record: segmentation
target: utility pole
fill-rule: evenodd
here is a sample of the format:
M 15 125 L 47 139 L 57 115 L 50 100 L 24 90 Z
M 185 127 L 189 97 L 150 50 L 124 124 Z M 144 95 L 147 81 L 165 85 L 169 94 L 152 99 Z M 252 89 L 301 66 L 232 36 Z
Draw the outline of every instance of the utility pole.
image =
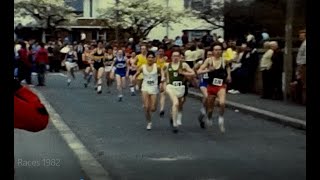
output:
M 93 17 L 93 7 L 92 0 L 90 0 L 89 3 L 90 10 L 89 11 L 89 16 L 92 17 Z
M 167 21 L 166 26 L 166 35 L 169 39 L 169 24 Z M 169 0 L 166 0 L 166 6 L 168 9 L 169 5 Z
M 119 39 L 119 27 L 118 23 L 119 19 L 119 12 L 120 11 L 116 10 L 116 20 L 117 26 L 116 24 L 115 31 L 116 40 L 118 43 Z M 116 8 L 120 7 L 119 6 L 119 2 L 121 2 L 119 0 L 115 0 L 116 2 Z
M 284 63 L 285 80 L 284 93 L 284 97 L 287 102 L 288 99 L 289 94 L 290 96 L 290 83 L 292 79 L 293 68 L 292 67 L 293 62 L 292 51 L 292 28 L 294 12 L 294 0 L 287 0 L 286 9 L 286 16 L 285 35 L 285 44 Z

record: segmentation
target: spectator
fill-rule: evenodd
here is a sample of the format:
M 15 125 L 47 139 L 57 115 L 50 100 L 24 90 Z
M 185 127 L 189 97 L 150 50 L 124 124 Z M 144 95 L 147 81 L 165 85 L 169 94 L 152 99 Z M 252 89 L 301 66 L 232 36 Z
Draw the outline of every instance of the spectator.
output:
M 21 81 L 25 79 L 28 85 L 32 85 L 31 78 L 32 62 L 29 61 L 28 56 L 28 50 L 26 48 L 26 44 L 23 42 L 21 42 L 21 47 L 19 51 L 18 52 L 18 60 L 19 68 L 18 72 L 19 76 L 19 81 Z
M 296 60 L 297 66 L 297 70 L 298 74 L 302 77 L 300 77 L 302 85 L 302 103 L 305 104 L 306 102 L 306 30 L 301 30 L 299 33 L 299 37 L 302 42 L 302 43 L 299 49 Z
M 272 64 L 271 68 L 273 83 L 273 98 L 277 100 L 281 100 L 283 99 L 282 82 L 283 64 L 283 54 L 276 41 L 273 41 L 269 44 L 271 44 L 271 49 L 273 50 L 273 54 L 271 60 L 272 60 Z
M 175 40 L 174 45 L 181 46 L 179 47 L 183 46 L 183 44 L 182 40 L 180 36 L 177 36 Z
M 189 39 L 187 31 L 182 31 L 183 33 L 182 38 L 183 46 L 185 46 L 189 43 Z
M 273 51 L 271 48 L 271 43 L 267 41 L 267 42 L 264 43 L 264 47 L 266 50 L 266 51 L 263 55 L 260 62 L 260 70 L 262 73 L 263 91 L 261 99 L 262 98 L 267 99 L 271 99 L 272 95 L 272 89 L 273 85 L 272 78 L 272 74 L 271 69 L 270 71 L 272 65 L 272 61 L 271 59 L 273 55 Z
M 203 43 L 204 47 L 209 47 L 213 42 L 213 36 L 210 35 L 210 31 L 207 31 L 205 35 L 202 37 L 202 41 L 201 42 Z
M 40 49 L 36 52 L 35 56 L 37 72 L 38 74 L 38 86 L 45 86 L 45 79 L 46 65 L 47 65 L 49 60 L 48 59 L 48 51 L 43 47 L 45 46 L 44 43 L 40 43 Z

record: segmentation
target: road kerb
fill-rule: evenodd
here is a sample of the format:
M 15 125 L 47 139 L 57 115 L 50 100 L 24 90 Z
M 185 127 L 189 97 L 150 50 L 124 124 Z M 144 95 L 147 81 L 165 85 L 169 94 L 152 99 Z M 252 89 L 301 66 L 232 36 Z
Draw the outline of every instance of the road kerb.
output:
M 273 112 L 260 109 L 235 102 L 229 101 L 227 99 L 226 103 L 226 107 L 228 108 L 237 109 L 241 110 L 241 112 L 245 112 L 253 115 L 261 117 L 268 120 L 283 124 L 284 125 L 291 126 L 295 128 L 300 129 L 306 130 L 306 121 L 287 116 L 281 114 L 273 113 Z M 188 95 L 191 97 L 196 98 L 200 100 L 202 99 L 202 94 L 200 93 L 189 90 Z

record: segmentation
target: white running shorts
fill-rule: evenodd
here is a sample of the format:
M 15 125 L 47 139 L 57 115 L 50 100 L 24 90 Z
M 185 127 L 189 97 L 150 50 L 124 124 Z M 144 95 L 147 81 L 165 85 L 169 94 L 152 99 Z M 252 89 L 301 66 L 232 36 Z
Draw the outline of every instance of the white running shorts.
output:
M 178 98 L 180 98 L 184 96 L 185 92 L 185 85 L 178 86 L 174 86 L 171 84 L 167 84 L 166 89 L 167 92 L 175 94 Z
M 150 94 L 154 95 L 159 93 L 159 89 L 158 86 L 151 86 L 143 84 L 142 83 L 141 91 L 146 92 L 149 94 Z
M 105 66 L 105 72 L 111 72 L 112 70 L 112 66 Z
M 73 63 L 69 62 L 65 62 L 66 67 L 67 71 L 70 71 L 71 68 L 74 68 L 78 66 L 76 62 L 71 62 Z

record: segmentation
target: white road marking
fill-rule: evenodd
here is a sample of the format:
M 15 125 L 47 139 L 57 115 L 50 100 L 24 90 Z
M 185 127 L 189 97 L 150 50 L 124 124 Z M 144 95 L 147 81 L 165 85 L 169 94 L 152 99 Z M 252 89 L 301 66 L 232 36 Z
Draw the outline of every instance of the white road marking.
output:
M 42 94 L 42 93 L 37 90 L 33 88 L 31 88 L 33 92 L 35 92 L 38 96 L 47 109 L 49 113 L 51 122 L 52 122 L 55 127 L 71 149 L 74 152 L 80 163 L 80 165 L 83 169 L 84 171 L 91 180 L 109 180 L 111 179 L 110 175 L 102 166 L 93 156 L 76 136 L 68 126 L 64 122 L 60 116 L 54 109 Z
M 170 161 L 185 160 L 193 160 L 193 158 L 189 156 L 178 156 L 176 157 L 167 157 L 153 158 L 148 158 L 149 160 L 158 161 Z
M 68 76 L 62 73 L 50 73 L 47 75 L 56 75 L 64 77 L 66 77 Z

